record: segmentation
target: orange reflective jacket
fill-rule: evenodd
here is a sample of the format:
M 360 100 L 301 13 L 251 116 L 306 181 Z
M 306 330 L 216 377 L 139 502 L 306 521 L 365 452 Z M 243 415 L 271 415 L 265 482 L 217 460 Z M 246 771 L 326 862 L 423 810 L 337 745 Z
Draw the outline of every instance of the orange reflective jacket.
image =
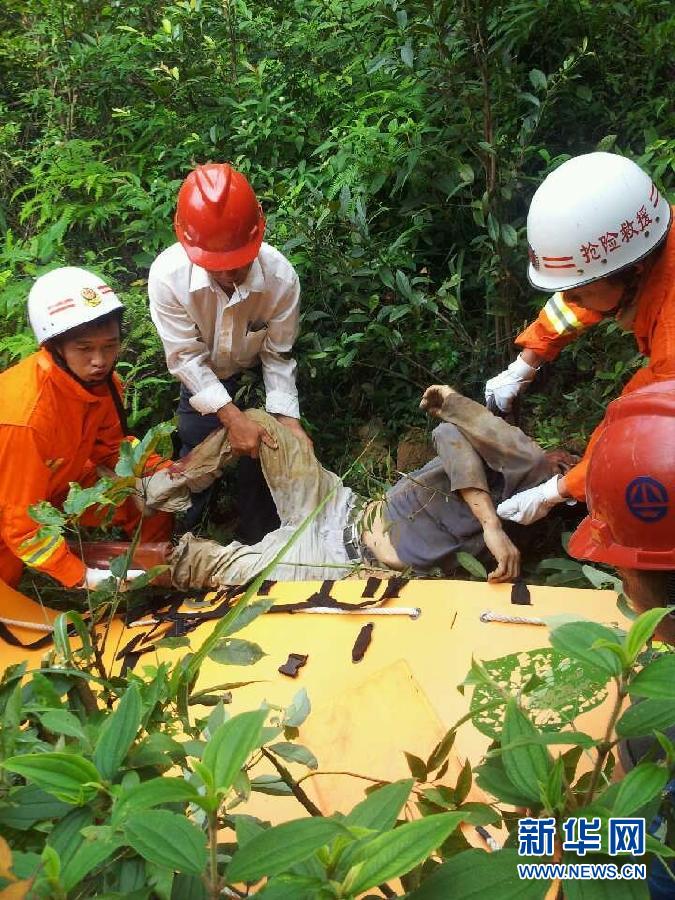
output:
M 675 378 L 675 227 L 671 227 L 664 246 L 653 266 L 647 274 L 637 296 L 636 313 L 632 328 L 640 351 L 648 358 L 648 364 L 637 371 L 623 389 L 624 394 L 657 381 Z M 562 295 L 556 294 L 549 300 L 536 321 L 517 337 L 516 344 L 529 348 L 546 359 L 553 359 L 565 345 L 575 338 L 580 332 L 601 318 L 599 314 L 583 309 L 565 301 Z M 603 429 L 602 422 L 593 433 L 581 462 L 567 473 L 566 482 L 568 489 L 576 499 L 585 500 L 585 481 L 590 451 Z M 570 309 L 581 325 L 560 331 L 563 322 L 571 323 L 567 315 Z
M 43 349 L 0 374 L 0 556 L 7 557 L 11 554 L 19 560 L 50 575 L 69 588 L 81 582 L 85 569 L 83 562 L 69 550 L 63 538 L 48 538 L 28 546 L 25 542 L 36 536 L 39 526 L 28 514 L 28 507 L 43 500 L 57 502 L 63 498 L 71 481 L 80 481 L 87 470 L 99 464 L 114 468 L 124 436 L 114 402 L 107 386 L 100 387 L 100 394 L 88 391 L 55 364 L 49 352 Z M 116 387 L 120 388 L 119 380 L 115 374 Z

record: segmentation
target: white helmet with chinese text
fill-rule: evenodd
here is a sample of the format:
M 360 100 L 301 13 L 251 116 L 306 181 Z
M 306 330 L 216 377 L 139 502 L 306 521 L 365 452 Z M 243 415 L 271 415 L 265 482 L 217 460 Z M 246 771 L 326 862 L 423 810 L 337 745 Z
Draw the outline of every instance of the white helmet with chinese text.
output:
M 634 264 L 651 252 L 665 237 L 670 227 L 671 215 L 670 207 L 649 176 L 633 161 L 615 154 L 596 152 L 571 158 L 548 175 L 533 197 L 528 214 L 527 225 L 529 258 L 528 277 L 533 286 L 548 291 L 562 291 L 593 282 Z
M 123 305 L 112 289 L 97 275 L 78 267 L 61 267 L 37 278 L 28 296 L 28 313 L 31 326 L 40 345 L 81 325 L 92 323 L 116 310 L 123 310 Z

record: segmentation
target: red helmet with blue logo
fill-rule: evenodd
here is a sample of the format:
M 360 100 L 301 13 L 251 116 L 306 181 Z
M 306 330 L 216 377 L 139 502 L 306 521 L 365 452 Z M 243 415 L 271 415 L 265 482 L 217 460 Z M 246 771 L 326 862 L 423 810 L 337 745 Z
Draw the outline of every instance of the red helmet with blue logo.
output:
M 581 523 L 570 540 L 569 551 L 572 556 L 605 563 L 621 568 L 652 570 L 675 570 L 675 379 L 656 383 L 621 397 L 608 406 L 604 429 L 592 451 L 585 488 L 590 515 Z

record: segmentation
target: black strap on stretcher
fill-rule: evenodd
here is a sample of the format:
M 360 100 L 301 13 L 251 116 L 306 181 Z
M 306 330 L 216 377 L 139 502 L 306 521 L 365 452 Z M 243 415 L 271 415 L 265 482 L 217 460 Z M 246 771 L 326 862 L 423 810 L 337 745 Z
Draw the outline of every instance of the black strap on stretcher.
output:
M 118 653 L 116 659 L 121 660 L 123 671 L 132 668 L 143 654 L 155 651 L 155 642 L 150 639 L 159 631 L 158 639 L 185 636 L 206 622 L 220 619 L 229 612 L 237 598 L 246 590 L 246 586 L 236 586 L 219 591 L 214 600 L 215 605 L 211 609 L 179 612 L 182 599 L 177 600 L 168 609 L 158 610 L 147 609 L 155 620 L 146 632 L 133 637 Z M 341 609 L 346 611 L 380 606 L 386 600 L 398 598 L 401 590 L 410 580 L 402 575 L 388 579 L 383 595 L 373 602 L 373 598 L 383 579 L 369 577 L 362 595 L 366 600 L 359 604 L 341 602 L 330 596 L 335 581 L 325 580 L 318 591 L 305 600 L 295 603 L 274 604 L 267 613 L 293 613 L 317 606 Z M 262 584 L 257 596 L 268 596 L 276 581 L 267 581 Z M 127 616 L 127 624 L 141 617 L 137 607 L 132 614 Z M 169 629 L 161 630 L 167 623 L 171 625 Z

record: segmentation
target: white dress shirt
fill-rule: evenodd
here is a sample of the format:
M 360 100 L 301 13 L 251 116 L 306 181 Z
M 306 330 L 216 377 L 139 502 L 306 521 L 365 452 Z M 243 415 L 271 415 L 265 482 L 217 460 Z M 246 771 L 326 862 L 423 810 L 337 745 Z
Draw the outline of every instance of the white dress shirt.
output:
M 181 381 L 192 394 L 190 404 L 201 414 L 214 413 L 233 399 L 219 381 L 261 363 L 266 393 L 266 408 L 268 412 L 299 418 L 299 405 L 295 378 L 296 362 L 289 355 L 298 332 L 300 287 L 297 274 L 286 258 L 272 246 L 263 243 L 245 281 L 235 288 L 231 297 L 215 282 L 208 271 L 192 263 L 180 243 L 176 243 L 161 253 L 151 265 L 148 284 L 151 316 L 164 346 L 168 370 Z

